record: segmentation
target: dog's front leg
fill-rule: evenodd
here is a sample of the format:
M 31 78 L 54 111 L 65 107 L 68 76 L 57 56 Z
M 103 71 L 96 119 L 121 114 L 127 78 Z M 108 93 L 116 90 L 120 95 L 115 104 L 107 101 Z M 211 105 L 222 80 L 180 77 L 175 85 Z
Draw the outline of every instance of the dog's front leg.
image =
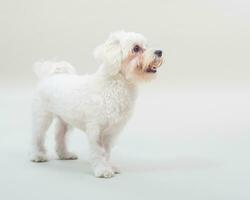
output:
M 126 123 L 126 120 L 124 120 L 112 126 L 109 129 L 105 130 L 104 134 L 102 135 L 102 139 L 103 145 L 105 149 L 107 159 L 112 167 L 114 173 L 117 174 L 121 173 L 120 169 L 112 163 L 110 162 L 111 152 L 112 149 L 116 140 L 119 135 L 119 134 Z
M 95 176 L 98 177 L 105 178 L 109 178 L 114 176 L 114 173 L 108 161 L 107 154 L 102 142 L 101 138 L 101 134 L 100 129 L 96 126 L 92 125 L 88 125 L 86 130 L 88 137 L 89 141 L 90 155 L 90 161 L 94 171 Z
M 114 145 L 115 140 L 116 141 L 118 134 L 117 132 L 114 132 L 104 136 L 102 142 L 103 140 L 103 144 L 105 149 L 107 160 L 110 164 L 112 167 L 114 173 L 117 174 L 121 173 L 120 169 L 111 162 L 110 163 L 111 151 Z

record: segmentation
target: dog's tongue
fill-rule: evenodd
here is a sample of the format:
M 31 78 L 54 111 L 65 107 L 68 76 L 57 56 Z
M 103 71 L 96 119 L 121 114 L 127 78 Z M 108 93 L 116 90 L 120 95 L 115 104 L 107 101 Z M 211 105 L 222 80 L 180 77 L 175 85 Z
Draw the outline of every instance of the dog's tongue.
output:
M 146 71 L 152 73 L 156 73 L 157 71 L 156 67 L 148 67 Z

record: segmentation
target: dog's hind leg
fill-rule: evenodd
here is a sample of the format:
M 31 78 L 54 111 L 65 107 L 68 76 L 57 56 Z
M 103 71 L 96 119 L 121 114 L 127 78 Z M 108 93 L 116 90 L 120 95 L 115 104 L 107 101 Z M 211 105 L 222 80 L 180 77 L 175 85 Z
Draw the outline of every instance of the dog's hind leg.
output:
M 53 117 L 52 113 L 43 110 L 39 107 L 36 107 L 36 111 L 35 109 L 32 116 L 33 117 L 32 124 L 32 141 L 33 149 L 32 156 L 31 160 L 34 162 L 43 162 L 47 161 L 46 152 L 45 145 L 44 147 L 45 139 L 46 131 L 47 131 L 52 121 Z
M 68 126 L 63 120 L 58 117 L 57 116 L 55 129 L 56 133 L 55 137 L 56 143 L 56 151 L 59 158 L 59 159 L 64 160 L 72 160 L 77 159 L 77 156 L 75 154 L 68 151 L 66 143 L 66 137 L 70 130 L 69 124 Z

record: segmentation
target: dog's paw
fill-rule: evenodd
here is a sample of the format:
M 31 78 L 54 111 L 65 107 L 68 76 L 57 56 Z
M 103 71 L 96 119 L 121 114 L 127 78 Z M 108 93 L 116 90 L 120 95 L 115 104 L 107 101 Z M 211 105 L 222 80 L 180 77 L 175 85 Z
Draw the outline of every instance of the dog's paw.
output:
M 34 155 L 33 155 L 31 159 L 32 162 L 47 162 L 48 161 L 47 156 L 43 153 L 38 153 Z
M 69 152 L 68 152 L 58 155 L 59 159 L 62 160 L 74 160 L 78 159 L 77 155 L 73 153 Z
M 116 166 L 112 165 L 112 169 L 115 174 L 120 174 L 121 172 L 120 168 L 119 168 Z
M 95 177 L 102 178 L 110 178 L 114 176 L 114 172 L 111 167 L 107 166 L 99 165 L 96 167 L 95 167 L 94 171 Z

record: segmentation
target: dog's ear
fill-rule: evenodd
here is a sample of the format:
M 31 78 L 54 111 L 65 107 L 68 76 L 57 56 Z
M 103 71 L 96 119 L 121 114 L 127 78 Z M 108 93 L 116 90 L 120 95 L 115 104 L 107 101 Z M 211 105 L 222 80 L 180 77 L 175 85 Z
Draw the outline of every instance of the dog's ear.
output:
M 95 49 L 94 54 L 95 58 L 100 59 L 103 63 L 103 68 L 102 70 L 104 71 L 106 75 L 110 75 L 111 76 L 115 75 L 119 72 L 121 68 L 122 56 L 122 51 L 118 32 L 110 34 L 110 35 L 106 42 L 102 44 Z

